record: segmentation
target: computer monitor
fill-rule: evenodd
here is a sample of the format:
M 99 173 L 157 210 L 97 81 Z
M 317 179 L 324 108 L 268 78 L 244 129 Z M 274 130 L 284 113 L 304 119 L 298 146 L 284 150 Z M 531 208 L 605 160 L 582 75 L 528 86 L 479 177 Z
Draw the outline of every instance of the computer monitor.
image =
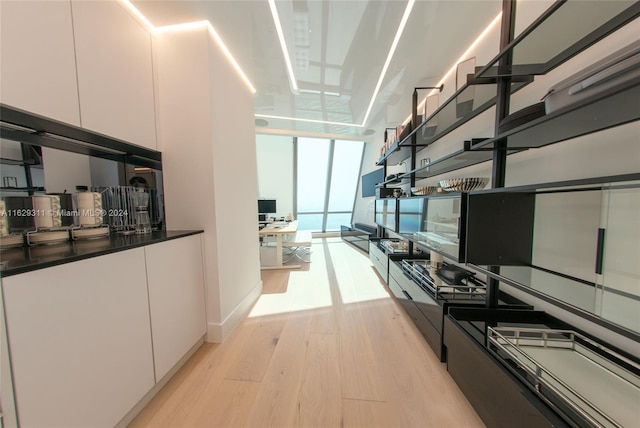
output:
M 258 202 L 258 213 L 261 214 L 274 214 L 277 212 L 276 207 L 276 200 L 270 199 L 259 199 Z

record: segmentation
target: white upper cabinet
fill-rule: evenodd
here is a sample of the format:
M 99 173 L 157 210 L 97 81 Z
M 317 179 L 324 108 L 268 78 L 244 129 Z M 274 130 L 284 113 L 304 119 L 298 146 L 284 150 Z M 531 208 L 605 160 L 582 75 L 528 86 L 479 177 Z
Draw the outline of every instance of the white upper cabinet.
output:
M 0 69 L 0 102 L 47 117 L 78 126 L 80 122 L 73 36 L 71 5 L 69 1 L 0 1 L 0 50 L 1 54 Z
M 156 149 L 156 133 L 151 41 L 151 35 L 116 1 L 72 1 L 73 24 L 77 61 L 78 82 L 82 127 L 151 149 Z

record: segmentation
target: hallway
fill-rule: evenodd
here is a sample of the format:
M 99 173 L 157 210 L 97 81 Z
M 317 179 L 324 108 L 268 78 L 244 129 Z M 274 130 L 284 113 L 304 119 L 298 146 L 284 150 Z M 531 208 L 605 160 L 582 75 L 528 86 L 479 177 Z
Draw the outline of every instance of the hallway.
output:
M 314 239 L 310 264 L 295 271 L 263 271 L 264 292 L 249 314 L 222 344 L 205 343 L 132 423 L 131 427 L 436 427 L 482 427 L 482 422 L 448 374 L 445 365 L 439 362 L 406 314 L 392 298 L 365 254 L 336 238 Z

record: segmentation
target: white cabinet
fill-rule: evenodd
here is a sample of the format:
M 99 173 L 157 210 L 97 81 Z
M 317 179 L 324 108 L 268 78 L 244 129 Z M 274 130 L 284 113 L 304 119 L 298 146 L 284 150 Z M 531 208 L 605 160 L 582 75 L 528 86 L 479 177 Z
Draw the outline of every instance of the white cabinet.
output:
M 156 379 L 158 381 L 206 334 L 205 298 L 203 266 L 201 246 L 201 235 L 198 234 L 145 247 L 151 320 Z
M 139 145 L 151 149 L 156 149 L 156 132 L 151 41 L 151 35 L 116 1 L 71 1 L 73 13 L 73 27 L 77 60 L 78 82 L 82 127 Z
M 15 396 L 20 425 L 25 427 L 44 426 L 87 427 L 113 426 L 154 386 L 154 377 L 144 247 L 129 250 L 8 277 L 2 279 L 7 329 L 13 374 Z
M 47 117 L 78 126 L 80 122 L 71 5 L 69 1 L 1 1 L 0 6 L 0 50 L 2 57 L 0 64 L 0 102 Z

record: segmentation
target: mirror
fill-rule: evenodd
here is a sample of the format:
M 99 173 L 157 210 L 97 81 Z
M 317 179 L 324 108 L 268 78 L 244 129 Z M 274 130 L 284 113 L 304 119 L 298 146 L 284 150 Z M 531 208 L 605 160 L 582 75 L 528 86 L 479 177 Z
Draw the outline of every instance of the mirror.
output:
M 103 194 L 103 210 L 107 210 L 110 206 L 104 195 L 116 190 L 123 191 L 130 189 L 134 182 L 140 183 L 150 195 L 149 210 L 152 227 L 156 229 L 163 229 L 164 220 L 162 171 L 148 166 L 135 165 L 128 162 L 126 156 L 119 156 L 119 160 L 109 159 L 47 147 L 43 147 L 3 138 L 0 141 L 0 175 L 2 179 L 0 190 L 0 198 L 11 203 L 12 207 L 28 204 L 31 196 L 47 194 L 74 194 L 79 187 Z M 33 227 L 33 223 L 25 219 L 12 218 L 9 223 L 16 233 Z M 125 219 L 113 219 L 106 216 L 103 221 L 114 228 L 119 224 L 123 227 Z

